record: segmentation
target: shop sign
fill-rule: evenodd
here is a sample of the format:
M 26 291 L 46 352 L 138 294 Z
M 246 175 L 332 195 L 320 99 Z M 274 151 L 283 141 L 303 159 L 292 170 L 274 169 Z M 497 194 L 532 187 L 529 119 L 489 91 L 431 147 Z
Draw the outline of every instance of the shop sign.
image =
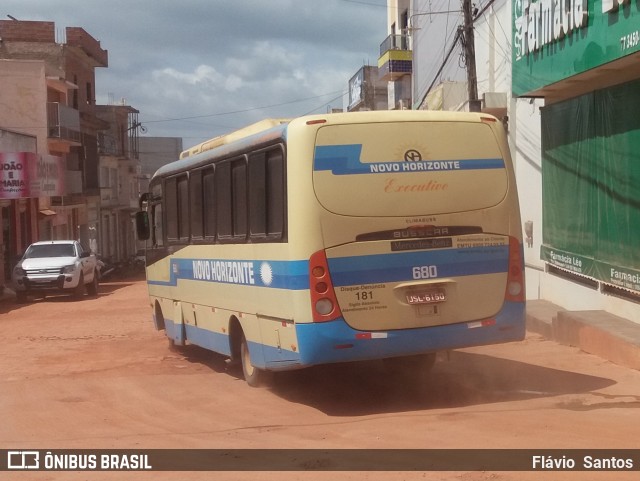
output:
M 64 195 L 64 184 L 65 166 L 63 158 L 49 155 L 40 155 L 32 152 L 0 153 L 0 199 L 8 199 L 29 198 Z
M 576 30 L 586 27 L 588 22 L 588 0 L 541 0 L 535 3 L 525 0 L 525 7 L 522 12 L 522 16 L 516 19 L 516 27 L 520 33 L 519 37 L 520 43 L 517 50 L 521 55 L 526 55 L 554 42 L 562 39 Z
M 600 0 L 600 4 L 594 0 L 513 0 L 513 52 L 512 89 L 515 96 L 526 95 L 544 87 L 640 51 L 640 12 L 634 7 L 635 3 L 630 0 Z

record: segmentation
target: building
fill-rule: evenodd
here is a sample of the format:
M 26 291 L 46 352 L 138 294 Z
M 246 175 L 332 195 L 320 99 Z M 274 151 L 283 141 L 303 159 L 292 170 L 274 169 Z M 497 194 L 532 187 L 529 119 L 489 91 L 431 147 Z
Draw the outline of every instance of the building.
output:
M 520 196 L 527 280 L 527 298 L 544 299 L 570 310 L 604 310 L 636 322 L 640 321 L 640 252 L 636 241 L 640 236 L 640 120 L 631 105 L 640 104 L 640 38 L 637 34 L 640 14 L 629 2 L 571 2 L 566 10 L 558 10 L 555 3 L 538 0 L 499 0 L 478 5 L 473 15 L 477 91 L 482 110 L 500 118 L 508 131 Z M 413 51 L 413 107 L 468 110 L 468 99 L 458 103 L 459 89 L 448 88 L 447 84 L 466 84 L 467 76 L 461 57 L 464 53 L 459 34 L 464 24 L 463 14 L 443 0 L 388 1 L 390 19 L 407 18 L 408 42 Z
M 379 80 L 387 82 L 387 109 L 412 109 L 412 94 L 411 90 L 413 66 L 413 56 L 411 40 L 409 33 L 409 0 L 389 0 L 387 14 L 387 36 L 380 45 L 380 55 L 378 61 Z
M 538 268 L 526 279 L 543 297 L 568 309 L 601 309 L 640 322 L 640 176 L 640 119 L 636 111 L 640 102 L 640 11 L 628 0 L 603 2 L 570 2 L 568 10 L 561 10 L 552 2 L 531 1 L 529 5 L 515 1 L 512 6 L 512 83 L 513 95 L 526 104 L 539 105 L 540 141 L 538 148 L 539 169 L 523 168 L 534 174 L 521 182 L 534 183 L 526 193 L 536 207 L 532 213 L 523 201 L 523 216 L 532 223 L 531 260 Z
M 140 184 L 140 192 L 147 192 L 150 179 L 157 170 L 162 166 L 179 159 L 180 155 L 183 150 L 183 142 L 182 138 L 174 137 L 140 137 L 139 142 L 139 156 L 141 169 L 139 178 Z
M 364 66 L 349 80 L 348 102 L 344 110 L 349 111 L 382 110 L 387 110 L 387 82 L 379 78 L 378 68 L 374 66 Z
M 36 142 L 27 149 L 22 145 L 2 146 L 2 153 L 6 156 L 20 154 L 24 171 L 32 171 L 39 186 L 20 193 L 19 200 L 13 200 L 13 206 L 5 206 L 2 212 L 9 215 L 10 237 L 3 241 L 12 243 L 8 250 L 11 254 L 22 251 L 29 243 L 40 239 L 75 238 L 89 245 L 90 232 L 97 227 L 99 195 L 97 132 L 106 126 L 95 116 L 95 68 L 108 66 L 108 54 L 93 37 L 79 27 L 67 27 L 64 32 L 65 39 L 56 39 L 54 22 L 3 20 L 0 24 L 0 83 L 3 108 L 0 112 L 0 129 L 14 134 L 31 136 Z
M 139 141 L 138 132 L 141 126 L 138 120 L 139 111 L 123 103 L 123 105 L 97 105 L 95 111 L 97 116 L 109 127 L 100 131 L 98 137 L 100 196 L 99 224 L 90 241 L 92 250 L 100 253 L 102 257 L 114 262 L 124 260 L 136 254 L 137 247 L 132 216 L 138 209 L 138 201 L 140 193 L 139 177 L 141 170 L 139 155 Z

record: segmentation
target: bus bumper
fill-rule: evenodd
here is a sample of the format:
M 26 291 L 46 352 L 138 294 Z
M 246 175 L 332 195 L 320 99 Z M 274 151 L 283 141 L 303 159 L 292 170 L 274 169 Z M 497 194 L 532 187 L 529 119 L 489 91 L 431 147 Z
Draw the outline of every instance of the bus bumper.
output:
M 376 331 L 369 332 L 354 330 L 341 318 L 331 322 L 302 324 L 296 325 L 301 367 L 321 364 L 386 358 L 412 355 L 468 347 L 524 340 L 526 328 L 525 302 L 506 302 L 498 314 L 488 319 L 433 327 L 380 332 Z

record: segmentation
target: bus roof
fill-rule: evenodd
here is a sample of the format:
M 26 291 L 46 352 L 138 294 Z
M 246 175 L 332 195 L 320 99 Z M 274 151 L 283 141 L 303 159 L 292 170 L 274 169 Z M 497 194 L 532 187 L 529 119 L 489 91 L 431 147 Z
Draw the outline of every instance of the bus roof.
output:
M 263 144 L 285 137 L 288 125 L 294 121 L 319 122 L 329 124 L 385 122 L 394 121 L 428 121 L 497 122 L 497 119 L 489 114 L 468 112 L 413 110 L 387 110 L 338 113 L 316 114 L 293 119 L 265 119 L 227 134 L 215 137 L 192 147 L 182 152 L 179 159 L 159 168 L 152 178 L 167 176 L 181 172 L 189 168 L 198 167 L 199 163 L 206 164 L 213 154 L 218 157 L 229 157 L 248 149 L 252 146 Z
M 289 120 L 279 119 L 268 119 L 222 136 L 216 137 L 197 145 L 182 153 L 180 159 L 160 167 L 152 177 L 164 176 L 183 171 L 189 168 L 197 167 L 200 163 L 207 164 L 212 155 L 226 157 L 242 152 L 252 146 L 271 142 L 283 138 Z
M 285 123 L 289 123 L 290 119 L 264 119 L 260 121 L 224 135 L 218 136 L 196 145 L 184 151 L 180 155 L 180 160 L 214 148 L 231 143 L 237 140 L 256 134 Z

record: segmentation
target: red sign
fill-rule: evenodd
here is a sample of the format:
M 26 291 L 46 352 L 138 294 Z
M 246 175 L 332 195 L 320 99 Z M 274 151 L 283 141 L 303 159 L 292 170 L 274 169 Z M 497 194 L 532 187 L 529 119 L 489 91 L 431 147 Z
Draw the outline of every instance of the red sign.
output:
M 49 155 L 40 155 L 32 152 L 0 153 L 0 199 L 34 198 L 39 197 L 64 195 L 65 162 L 63 158 Z

